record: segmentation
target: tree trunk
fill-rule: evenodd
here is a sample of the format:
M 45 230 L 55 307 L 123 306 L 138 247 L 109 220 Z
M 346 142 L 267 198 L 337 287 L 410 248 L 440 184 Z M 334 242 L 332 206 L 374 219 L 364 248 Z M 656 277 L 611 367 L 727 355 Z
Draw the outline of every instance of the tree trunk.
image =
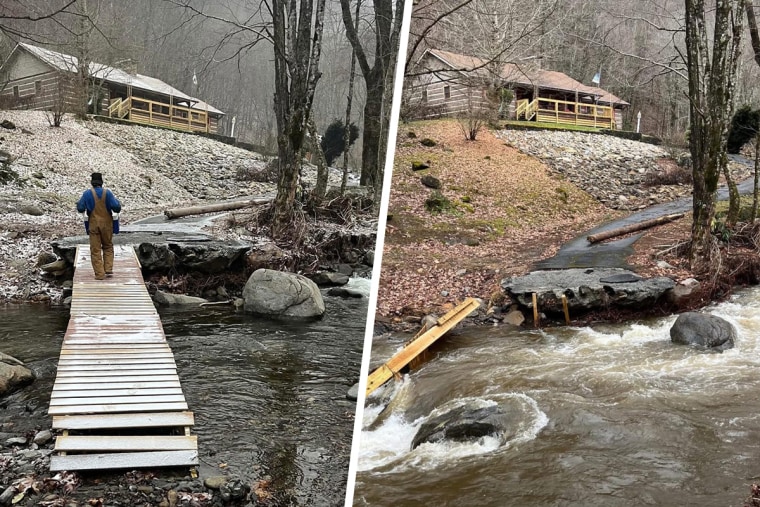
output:
M 735 225 L 739 218 L 740 206 L 740 196 L 737 185 L 732 176 L 729 169 L 728 164 L 725 164 L 723 168 L 723 173 L 725 177 L 729 193 L 729 207 L 726 219 L 727 225 L 731 226 Z
M 760 202 L 759 196 L 760 192 L 760 172 L 758 171 L 760 164 L 760 134 L 756 134 L 755 143 L 754 177 L 753 200 L 751 214 L 751 220 L 753 221 L 757 219 L 759 202 Z
M 744 11 L 745 0 L 716 0 L 715 13 L 714 39 L 708 43 L 704 0 L 685 0 L 686 26 L 686 53 L 689 87 L 690 111 L 690 148 L 694 183 L 692 237 L 690 256 L 691 269 L 697 272 L 708 272 L 716 266 L 713 260 L 715 238 L 711 235 L 711 226 L 715 211 L 715 194 L 720 173 L 724 171 L 727 164 L 726 145 L 728 126 L 732 112 L 736 70 L 740 48 L 743 16 L 735 15 Z
M 383 88 L 381 84 L 382 77 L 376 79 L 367 79 L 367 88 L 366 103 L 364 109 L 364 125 L 362 155 L 362 167 L 360 184 L 374 189 L 375 184 L 380 177 L 379 170 L 379 159 L 382 119 L 383 93 Z
M 312 118 L 308 121 L 309 134 L 312 140 L 312 152 L 317 156 L 317 176 L 315 186 L 310 196 L 310 205 L 315 206 L 321 204 L 325 197 L 327 189 L 328 177 L 328 166 L 323 152 L 318 140 L 319 136 L 315 125 Z
M 356 51 L 352 48 L 352 53 L 350 71 L 349 84 L 347 96 L 347 101 L 345 122 L 343 159 L 343 168 L 340 192 L 341 196 L 345 194 L 347 184 L 348 170 L 348 163 L 350 144 L 350 139 L 351 129 L 350 131 L 353 93 L 356 71 Z M 361 0 L 357 0 L 355 15 L 355 22 L 354 29 L 358 32 L 359 16 L 360 14 Z

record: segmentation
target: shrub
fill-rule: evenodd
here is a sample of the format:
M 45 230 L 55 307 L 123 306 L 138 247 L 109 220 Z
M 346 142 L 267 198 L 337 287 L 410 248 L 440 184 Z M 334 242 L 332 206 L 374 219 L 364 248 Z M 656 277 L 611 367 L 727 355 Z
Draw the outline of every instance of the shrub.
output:
M 736 111 L 731 121 L 729 129 L 727 147 L 728 152 L 732 154 L 738 154 L 742 146 L 756 135 L 760 126 L 760 110 L 752 110 L 749 105 L 745 105 Z
M 431 194 L 425 201 L 425 209 L 431 213 L 441 213 L 453 208 L 451 201 L 439 191 L 435 189 Z
M 327 165 L 332 165 L 333 161 L 343 153 L 345 145 L 343 137 L 346 131 L 346 127 L 341 119 L 335 119 L 327 128 L 321 140 L 320 145 L 324 154 Z M 349 126 L 349 146 L 353 145 L 359 135 L 359 129 L 353 122 Z

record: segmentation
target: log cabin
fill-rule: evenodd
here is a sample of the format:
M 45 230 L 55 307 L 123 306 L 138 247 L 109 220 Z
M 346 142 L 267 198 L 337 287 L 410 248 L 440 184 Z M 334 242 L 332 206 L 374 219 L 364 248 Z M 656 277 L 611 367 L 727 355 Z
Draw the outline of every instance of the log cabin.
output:
M 88 104 L 89 112 L 139 123 L 190 131 L 217 133 L 220 119 L 225 113 L 202 101 L 186 94 L 161 80 L 117 67 L 91 62 L 89 66 L 89 75 L 91 96 Z M 0 69 L 0 108 L 11 109 L 52 110 L 58 106 L 71 111 L 78 97 L 75 81 L 79 62 L 76 57 L 25 43 L 18 43 Z
M 539 69 L 512 63 L 498 65 L 476 57 L 435 49 L 427 49 L 416 63 L 406 99 L 410 117 L 416 119 L 463 115 L 486 108 L 499 108 L 500 101 L 489 97 L 489 88 L 512 90 L 512 99 L 507 106 L 498 111 L 500 117 L 514 120 L 533 121 L 623 130 L 623 111 L 630 104 L 611 93 L 598 87 L 584 85 L 562 72 Z

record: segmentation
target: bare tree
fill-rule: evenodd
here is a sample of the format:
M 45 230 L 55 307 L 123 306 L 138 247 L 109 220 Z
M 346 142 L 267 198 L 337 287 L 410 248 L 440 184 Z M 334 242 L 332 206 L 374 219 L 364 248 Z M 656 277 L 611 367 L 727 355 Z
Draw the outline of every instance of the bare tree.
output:
M 745 0 L 716 0 L 714 7 L 714 34 L 711 42 L 708 37 L 708 27 L 705 14 L 706 8 L 704 0 L 685 0 L 686 54 L 688 74 L 691 128 L 689 138 L 694 182 L 692 236 L 690 263 L 693 270 L 700 272 L 707 272 L 714 268 L 715 240 L 711 233 L 711 225 L 715 212 L 715 194 L 721 172 L 726 172 L 727 160 L 726 148 L 728 127 L 733 109 L 734 82 L 741 45 Z
M 272 20 L 272 37 L 275 61 L 275 107 L 278 135 L 278 159 L 279 167 L 278 190 L 274 202 L 273 237 L 287 236 L 294 217 L 295 197 L 301 163 L 300 155 L 308 126 L 316 85 L 320 75 L 318 68 L 320 56 L 325 0 L 285 0 L 272 0 L 271 8 Z
M 384 103 L 386 87 L 397 57 L 399 37 L 403 14 L 403 0 L 373 0 L 375 33 L 374 62 L 370 64 L 370 53 L 360 40 L 351 6 L 351 0 L 340 0 L 347 37 L 353 48 L 366 85 L 366 100 L 364 109 L 361 184 L 376 188 L 382 180 L 382 159 L 384 152 L 382 144 L 383 132 L 387 130 L 387 107 Z

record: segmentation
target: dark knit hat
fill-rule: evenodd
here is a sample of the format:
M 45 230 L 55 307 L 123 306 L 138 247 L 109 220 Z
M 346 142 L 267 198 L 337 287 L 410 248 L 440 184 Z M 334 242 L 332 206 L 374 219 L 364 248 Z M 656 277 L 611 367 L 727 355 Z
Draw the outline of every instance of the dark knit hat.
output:
M 103 182 L 103 178 L 101 173 L 95 172 L 91 174 L 91 184 L 94 185 L 101 185 L 102 187 Z

